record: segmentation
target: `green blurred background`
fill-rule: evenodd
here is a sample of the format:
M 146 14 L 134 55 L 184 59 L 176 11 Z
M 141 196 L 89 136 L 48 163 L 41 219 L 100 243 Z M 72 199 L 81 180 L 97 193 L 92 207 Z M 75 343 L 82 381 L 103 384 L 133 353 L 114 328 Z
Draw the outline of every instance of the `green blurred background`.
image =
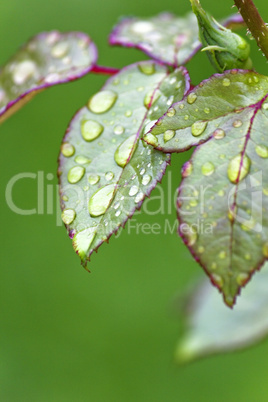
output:
M 103 83 L 105 78 L 92 74 L 76 82 L 52 88 L 41 94 L 1 126 L 1 229 L 0 233 L 1 255 L 0 310 L 0 400 L 5 402 L 38 401 L 52 402 L 83 401 L 98 402 L 139 401 L 268 401 L 268 341 L 242 352 L 213 357 L 179 368 L 174 362 L 174 349 L 182 327 L 181 320 L 174 310 L 175 295 L 202 272 L 176 234 L 148 235 L 125 229 L 117 239 L 112 238 L 109 245 L 104 244 L 92 258 L 90 265 L 92 273 L 88 274 L 81 266 L 63 226 L 57 226 L 56 170 L 59 147 L 65 130 L 72 116 Z M 64 0 L 3 0 L 0 4 L 0 64 L 4 63 L 25 40 L 43 30 L 79 30 L 89 33 L 99 48 L 99 63 L 119 67 L 147 58 L 141 53 L 132 49 L 109 48 L 106 40 L 111 28 L 122 15 L 148 16 L 166 10 L 182 15 L 190 9 L 188 0 L 146 2 L 142 0 L 124 3 L 119 0 Z M 17 215 L 8 208 L 5 199 L 5 188 L 11 177 L 22 172 L 38 173 L 44 172 L 45 212 L 47 208 L 46 198 L 53 189 L 53 213 L 27 216 Z M 181 164 L 189 158 L 189 153 L 173 157 L 172 167 L 162 184 L 166 193 L 163 213 L 156 215 L 137 214 L 134 218 L 139 223 L 158 222 L 163 226 L 167 218 L 173 225 L 176 211 L 169 212 L 168 181 L 172 181 L 172 195 L 178 186 Z M 14 188 L 14 201 L 22 208 L 35 208 L 37 201 L 36 180 L 19 181 Z M 209 76 L 213 71 L 204 55 L 199 55 L 188 66 L 195 83 Z M 202 4 L 217 18 L 231 13 L 232 0 L 219 2 L 203 0 Z M 265 73 L 268 64 L 253 45 L 253 56 L 256 70 Z M 255 0 L 263 16 L 268 21 L 268 3 L 263 0 Z M 155 199 L 146 204 L 149 210 L 159 209 L 159 200 Z M 155 190 L 151 197 L 159 196 L 161 190 Z

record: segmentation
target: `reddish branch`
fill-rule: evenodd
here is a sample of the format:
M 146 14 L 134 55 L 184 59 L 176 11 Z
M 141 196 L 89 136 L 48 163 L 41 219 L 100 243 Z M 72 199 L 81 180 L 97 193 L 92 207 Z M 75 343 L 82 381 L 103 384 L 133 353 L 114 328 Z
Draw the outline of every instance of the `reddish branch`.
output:
M 259 13 L 257 9 L 252 0 L 233 0 L 243 18 L 248 28 L 255 39 L 258 45 L 268 60 L 268 28 Z

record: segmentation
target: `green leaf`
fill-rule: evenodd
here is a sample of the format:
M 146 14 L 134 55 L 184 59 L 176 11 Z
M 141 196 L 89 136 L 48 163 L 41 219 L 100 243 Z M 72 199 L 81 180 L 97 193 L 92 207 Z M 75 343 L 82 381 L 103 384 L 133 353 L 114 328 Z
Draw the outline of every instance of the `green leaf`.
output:
M 251 285 L 243 290 L 242 296 L 233 310 L 227 309 L 221 302 L 215 289 L 211 287 L 207 281 L 200 284 L 192 291 L 186 305 L 186 311 L 184 311 L 186 324 L 184 334 L 180 340 L 176 349 L 176 360 L 180 363 L 186 363 L 202 357 L 217 353 L 222 353 L 247 347 L 264 338 L 268 333 L 268 294 L 267 290 L 268 276 L 268 264 L 266 263 L 262 270 L 254 275 Z
M 189 88 L 189 79 L 186 70 L 181 68 L 172 73 L 165 67 L 149 61 L 126 67 L 121 72 L 109 79 L 101 91 L 90 98 L 86 107 L 82 108 L 75 116 L 68 129 L 62 145 L 59 161 L 60 189 L 63 213 L 62 218 L 67 227 L 75 249 L 85 266 L 91 253 L 95 250 L 126 222 L 141 205 L 145 197 L 149 195 L 163 175 L 170 159 L 169 155 L 156 151 L 139 139 L 151 127 L 174 100 L 178 102 Z
M 150 18 L 131 18 L 123 19 L 114 29 L 110 35 L 109 42 L 112 45 L 119 45 L 127 47 L 135 47 L 143 51 L 150 57 L 166 64 L 174 66 L 185 65 L 201 48 L 201 44 L 199 40 L 199 31 L 197 21 L 195 16 L 192 12 L 182 18 L 176 16 L 170 13 L 163 13 Z M 233 15 L 221 23 L 227 27 L 236 27 L 244 24 L 242 17 L 239 15 Z
M 221 75 L 216 75 L 202 83 L 181 102 L 172 106 L 173 117 L 164 116 L 151 131 L 148 142 L 158 143 L 158 148 L 167 151 L 175 151 L 180 152 L 194 145 L 199 144 L 191 159 L 184 167 L 182 172 L 183 178 L 179 191 L 178 206 L 178 215 L 180 223 L 180 234 L 196 260 L 202 265 L 212 281 L 222 292 L 226 303 L 232 307 L 241 287 L 247 283 L 254 271 L 260 267 L 268 256 L 268 223 L 267 219 L 268 197 L 268 142 L 267 138 L 268 110 L 267 94 L 268 90 L 268 78 L 252 72 L 234 70 Z M 167 130 L 174 130 L 174 137 L 165 143 L 164 135 Z
M 82 33 L 78 32 L 61 33 L 57 31 L 44 32 L 30 39 L 0 70 L 0 123 L 6 119 L 20 108 L 33 97 L 37 93 L 51 86 L 61 83 L 69 82 L 81 77 L 89 72 L 94 66 L 97 60 L 97 50 L 94 44 L 88 36 Z

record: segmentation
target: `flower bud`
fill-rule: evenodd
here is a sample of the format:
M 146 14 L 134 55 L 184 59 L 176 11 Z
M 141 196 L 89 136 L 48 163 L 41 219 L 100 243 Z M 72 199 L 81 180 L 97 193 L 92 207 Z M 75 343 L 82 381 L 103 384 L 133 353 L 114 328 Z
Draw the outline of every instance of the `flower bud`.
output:
M 192 8 L 197 18 L 199 27 L 199 34 L 201 42 L 205 46 L 201 51 L 207 51 L 207 54 L 211 63 L 218 72 L 222 72 L 226 70 L 237 68 L 245 69 L 249 69 L 253 66 L 250 57 L 249 59 L 250 50 L 250 46 L 246 40 L 221 25 L 212 17 L 205 12 L 201 6 L 199 0 L 190 0 L 192 4 Z

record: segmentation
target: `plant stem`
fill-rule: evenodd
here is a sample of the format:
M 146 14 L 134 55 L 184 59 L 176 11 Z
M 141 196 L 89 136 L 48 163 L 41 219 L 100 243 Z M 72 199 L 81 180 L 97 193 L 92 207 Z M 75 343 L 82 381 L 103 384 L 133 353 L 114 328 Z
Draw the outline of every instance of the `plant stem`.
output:
M 112 75 L 113 75 L 119 72 L 121 70 L 111 67 L 101 66 L 95 65 L 91 71 L 92 72 L 97 74 Z
M 252 0 L 233 0 L 243 18 L 246 24 L 261 50 L 268 60 L 268 28 L 259 13 L 255 5 Z

